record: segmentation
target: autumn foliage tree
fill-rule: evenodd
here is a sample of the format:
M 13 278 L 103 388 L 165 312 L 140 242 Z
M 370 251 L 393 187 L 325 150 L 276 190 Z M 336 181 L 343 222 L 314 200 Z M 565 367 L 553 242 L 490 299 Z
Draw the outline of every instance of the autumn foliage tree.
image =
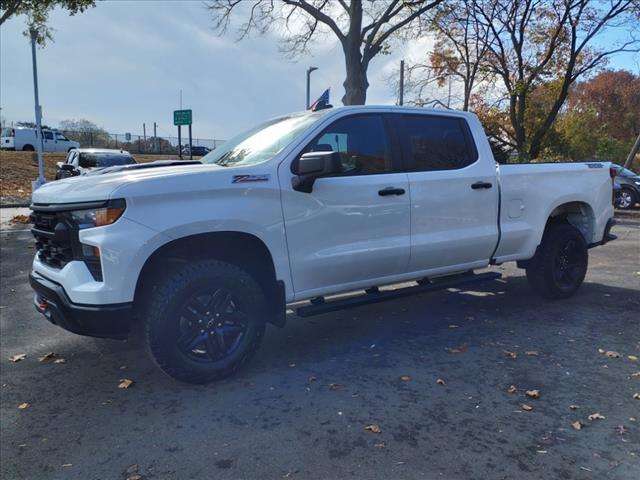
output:
M 431 60 L 430 71 L 440 75 L 442 83 L 446 77 L 453 78 L 463 91 L 463 106 L 487 115 L 484 123 L 490 123 L 497 136 L 494 141 L 516 152 L 520 160 L 532 160 L 539 157 L 554 123 L 560 114 L 572 88 L 579 80 L 588 78 L 604 67 L 611 56 L 623 52 L 636 52 L 640 50 L 640 39 L 635 35 L 640 18 L 640 2 L 636 0 L 463 0 L 441 5 L 433 23 L 436 39 L 434 51 L 430 55 Z M 600 42 L 603 33 L 614 27 L 619 29 L 626 27 L 630 32 L 628 40 L 615 44 Z
M 635 140 L 640 133 L 640 77 L 624 70 L 606 70 L 586 81 L 580 82 L 570 91 L 566 108 L 560 114 L 552 136 L 558 138 L 559 144 L 551 140 L 546 141 L 546 147 L 549 151 L 558 153 L 565 157 L 578 160 L 582 159 L 599 158 L 623 162 Z

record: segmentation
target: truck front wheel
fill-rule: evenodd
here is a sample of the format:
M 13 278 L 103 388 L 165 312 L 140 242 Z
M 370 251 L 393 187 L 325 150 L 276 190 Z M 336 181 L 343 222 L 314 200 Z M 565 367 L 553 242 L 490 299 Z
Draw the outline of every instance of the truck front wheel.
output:
M 556 299 L 568 298 L 576 292 L 583 282 L 588 266 L 588 252 L 586 243 L 580 231 L 568 224 L 556 224 L 547 228 L 536 256 L 530 262 L 526 270 L 527 279 L 532 289 L 545 298 Z
M 189 383 L 204 383 L 220 379 L 236 372 L 256 351 L 264 335 L 266 303 L 263 292 L 258 283 L 248 274 L 236 266 L 215 260 L 208 260 L 183 266 L 166 275 L 147 298 L 147 305 L 145 317 L 145 340 L 152 357 L 163 371 L 176 379 Z

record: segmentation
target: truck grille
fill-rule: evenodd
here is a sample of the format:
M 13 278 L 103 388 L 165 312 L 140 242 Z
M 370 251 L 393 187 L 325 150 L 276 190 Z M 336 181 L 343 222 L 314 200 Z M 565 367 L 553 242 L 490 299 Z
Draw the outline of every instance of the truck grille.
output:
M 33 211 L 30 219 L 34 226 L 31 231 L 35 238 L 38 257 L 45 264 L 55 268 L 62 268 L 74 258 L 72 242 L 72 229 L 66 218 L 61 214 L 57 212 L 45 212 Z M 77 230 L 73 234 L 77 237 Z

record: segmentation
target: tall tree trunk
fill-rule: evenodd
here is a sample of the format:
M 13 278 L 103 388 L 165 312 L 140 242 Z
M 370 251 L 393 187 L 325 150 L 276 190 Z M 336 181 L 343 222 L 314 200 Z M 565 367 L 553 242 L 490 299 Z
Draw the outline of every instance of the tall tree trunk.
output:
M 365 105 L 367 90 L 369 85 L 367 77 L 366 67 L 362 65 L 360 59 L 350 62 L 347 58 L 346 63 L 346 78 L 343 84 L 345 91 L 342 101 L 344 105 Z
M 342 43 L 345 58 L 346 76 L 344 83 L 345 93 L 342 99 L 343 105 L 364 105 L 366 100 L 366 93 L 369 85 L 367 77 L 367 70 L 369 57 L 363 58 L 361 51 L 361 46 L 363 41 L 361 32 L 363 11 L 362 8 L 362 0 L 352 0 L 350 7 L 350 28 Z
M 529 152 L 529 157 L 533 159 L 537 158 L 540 154 L 542 147 L 542 143 L 545 136 L 551 128 L 557 117 L 568 96 L 570 86 L 573 82 L 570 74 L 573 70 L 573 62 L 571 62 L 569 72 L 565 74 L 565 76 L 561 90 L 546 118 L 542 125 L 537 130 L 533 135 L 530 143 Z

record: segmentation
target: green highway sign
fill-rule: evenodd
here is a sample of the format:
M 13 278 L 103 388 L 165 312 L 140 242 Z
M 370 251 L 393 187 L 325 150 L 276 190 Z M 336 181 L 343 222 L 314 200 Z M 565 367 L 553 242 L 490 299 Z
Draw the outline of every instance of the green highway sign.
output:
M 187 110 L 177 110 L 173 112 L 173 122 L 175 126 L 184 125 L 192 125 L 192 109 Z

